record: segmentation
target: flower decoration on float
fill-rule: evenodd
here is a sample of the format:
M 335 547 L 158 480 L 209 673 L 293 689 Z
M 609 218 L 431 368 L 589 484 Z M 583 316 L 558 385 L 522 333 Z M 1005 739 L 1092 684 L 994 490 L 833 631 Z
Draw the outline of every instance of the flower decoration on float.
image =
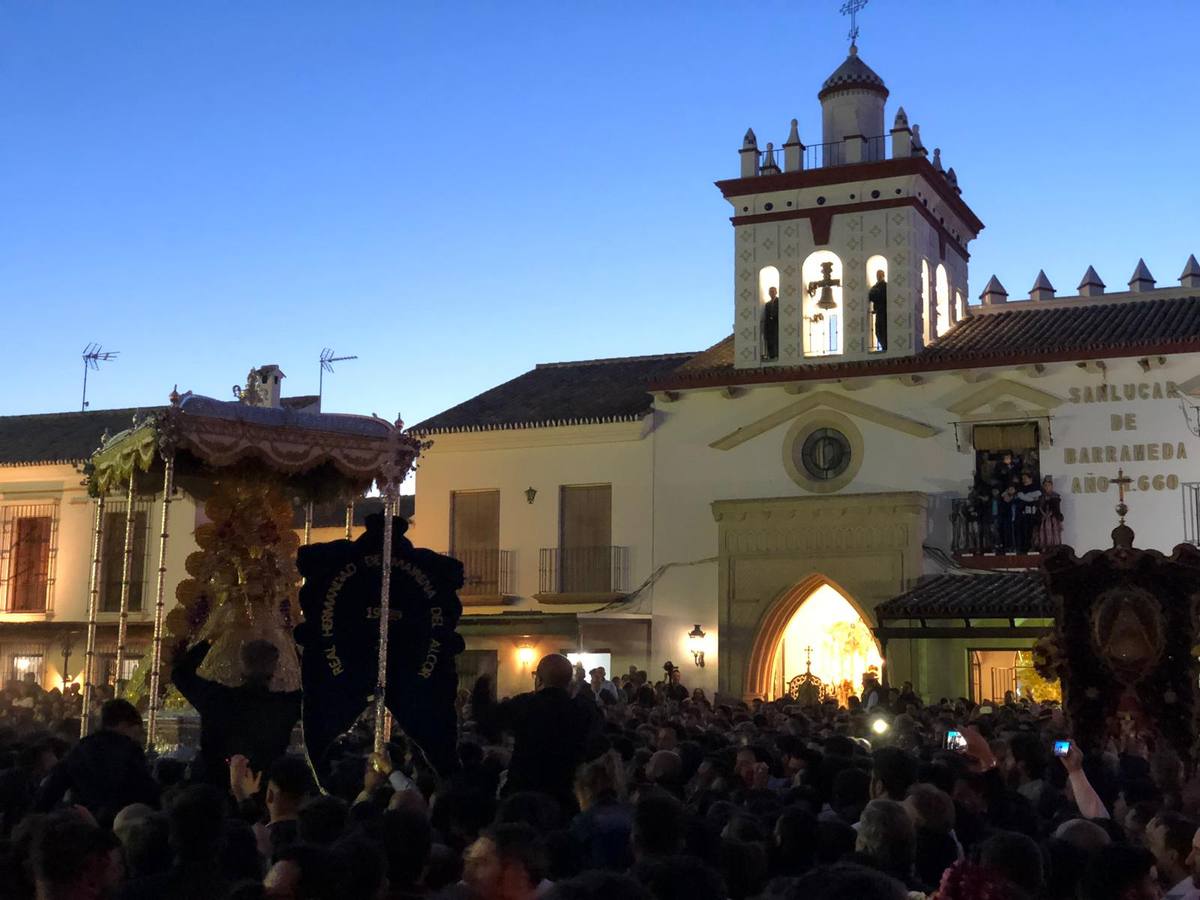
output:
M 176 639 L 190 641 L 201 639 L 214 640 L 214 646 L 201 669 L 202 674 L 227 684 L 240 682 L 239 650 L 242 642 L 262 638 L 283 646 L 299 618 L 296 596 L 300 578 L 294 562 L 300 539 L 292 527 L 292 502 L 280 483 L 267 475 L 231 474 L 220 477 L 203 507 L 209 521 L 196 527 L 194 535 L 198 548 L 184 560 L 188 577 L 175 588 L 178 604 L 167 617 L 166 626 Z M 298 662 L 284 653 L 277 675 L 280 686 L 299 683 Z

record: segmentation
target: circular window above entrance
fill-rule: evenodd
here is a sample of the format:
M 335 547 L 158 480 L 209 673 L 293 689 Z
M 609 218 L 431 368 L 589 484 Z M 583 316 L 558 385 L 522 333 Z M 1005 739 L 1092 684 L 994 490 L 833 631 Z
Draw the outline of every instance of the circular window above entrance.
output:
M 861 434 L 848 417 L 832 411 L 822 411 L 796 421 L 786 435 L 783 448 L 783 464 L 789 475 L 796 483 L 810 491 L 820 493 L 834 492 L 849 484 L 861 466 L 863 454 L 863 443 Z
M 815 479 L 827 481 L 835 478 L 847 469 L 851 461 L 852 451 L 848 440 L 843 433 L 833 428 L 820 428 L 809 434 L 800 449 L 801 462 L 808 475 Z

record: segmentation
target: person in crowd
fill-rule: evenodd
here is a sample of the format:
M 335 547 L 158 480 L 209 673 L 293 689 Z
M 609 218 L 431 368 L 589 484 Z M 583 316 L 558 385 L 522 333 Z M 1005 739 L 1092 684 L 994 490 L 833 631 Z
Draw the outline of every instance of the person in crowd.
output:
M 123 878 L 123 866 L 119 844 L 111 832 L 101 828 L 76 811 L 68 810 L 49 816 L 40 824 L 32 844 L 31 864 L 38 900 L 92 900 L 111 896 Z
M 1028 553 L 1038 549 L 1040 506 L 1042 499 L 1041 491 L 1034 481 L 1033 473 L 1024 470 L 1020 477 L 1020 485 L 1016 495 L 1017 504 L 1015 508 L 1017 550 L 1021 553 Z
M 471 889 L 476 900 L 534 900 L 543 881 L 547 866 L 544 846 L 534 830 L 528 826 L 518 823 L 495 826 L 485 831 L 468 849 L 464 857 L 464 883 Z
M 59 762 L 59 745 L 50 738 L 32 741 L 20 749 L 16 757 L 16 765 L 0 774 L 0 836 L 9 837 L 14 826 L 32 809 L 42 782 Z
M 1190 874 L 1189 858 L 1192 852 L 1193 840 L 1197 832 L 1197 821 L 1178 813 L 1164 810 L 1151 819 L 1145 830 L 1145 846 L 1154 856 L 1160 883 L 1164 888 L 1170 888 L 1186 879 Z
M 1062 544 L 1062 529 L 1064 518 L 1062 511 L 1062 498 L 1054 488 L 1054 483 L 1051 476 L 1047 475 L 1042 478 L 1039 506 L 1040 521 L 1039 528 L 1039 547 L 1044 552 Z
M 205 779 L 223 789 L 229 786 L 228 760 L 237 755 L 246 757 L 252 770 L 258 774 L 287 751 L 293 729 L 300 716 L 302 695 L 300 691 L 280 692 L 269 690 L 280 658 L 278 648 L 267 640 L 253 640 L 243 645 L 241 652 L 242 685 L 231 687 L 201 677 L 197 672 L 212 645 L 204 640 L 178 656 L 172 671 L 172 682 L 201 716 L 201 728 L 199 762 Z
M 513 748 L 503 792 L 507 794 L 525 790 L 539 790 L 559 801 L 567 811 L 575 811 L 574 780 L 576 767 L 582 763 L 601 722 L 593 702 L 570 696 L 569 689 L 573 669 L 567 658 L 558 654 L 551 654 L 542 658 L 535 671 L 535 690 L 498 704 L 492 701 L 490 686 L 484 678 L 474 691 L 472 709 L 480 729 L 495 738 L 506 731 L 513 735 Z
M 1121 844 L 1114 844 L 1090 858 L 1079 889 L 1080 896 L 1093 900 L 1161 900 L 1163 893 L 1158 883 L 1158 878 L 1153 854 L 1144 848 Z
M 40 789 L 34 806 L 40 811 L 49 811 L 59 804 L 69 792 L 72 803 L 85 807 L 102 826 L 110 826 L 117 813 L 127 805 L 141 802 L 157 808 L 159 800 L 159 787 L 150 774 L 142 746 L 144 738 L 141 716 L 132 704 L 121 698 L 105 702 L 100 712 L 100 730 L 80 741 L 50 772 Z
M 1166 896 L 1167 900 L 1200 900 L 1200 828 L 1193 836 L 1191 849 L 1185 863 L 1189 870 L 1188 874 L 1167 891 Z
M 282 756 L 269 768 L 265 798 L 267 817 L 267 831 L 273 861 L 278 859 L 284 850 L 298 842 L 301 825 L 301 812 L 306 800 L 315 790 L 315 782 L 309 765 L 303 758 L 292 756 Z
M 617 702 L 619 697 L 618 687 L 611 681 L 607 680 L 605 667 L 598 666 L 589 671 L 589 682 L 597 702 Z

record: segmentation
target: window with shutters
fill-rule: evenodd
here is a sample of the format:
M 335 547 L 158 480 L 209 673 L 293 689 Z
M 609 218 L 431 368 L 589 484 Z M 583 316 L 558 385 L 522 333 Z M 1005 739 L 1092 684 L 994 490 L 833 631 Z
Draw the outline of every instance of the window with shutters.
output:
M 20 613 L 40 613 L 52 610 L 52 604 L 58 517 L 58 505 L 52 503 L 3 507 L 0 520 L 0 552 L 3 556 L 4 611 Z
M 611 484 L 598 485 L 562 486 L 560 490 L 560 535 L 558 559 L 558 590 L 564 593 L 605 593 L 613 590 L 614 549 L 612 545 L 612 499 Z
M 102 531 L 100 586 L 100 612 L 119 612 L 120 608 L 125 556 L 126 508 L 124 503 L 109 502 L 106 507 Z M 128 605 L 128 610 L 134 612 L 142 611 L 146 592 L 150 510 L 149 502 L 143 501 L 134 504 L 132 540 L 132 563 Z
M 500 549 L 500 492 L 496 490 L 456 491 L 451 493 L 451 511 L 450 555 L 463 563 L 465 580 L 460 595 L 466 597 L 499 597 L 506 589 L 507 561 Z

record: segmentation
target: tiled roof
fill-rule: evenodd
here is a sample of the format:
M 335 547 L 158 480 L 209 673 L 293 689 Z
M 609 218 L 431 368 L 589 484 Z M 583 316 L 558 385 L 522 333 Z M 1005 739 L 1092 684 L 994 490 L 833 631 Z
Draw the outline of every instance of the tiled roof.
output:
M 166 407 L 155 407 L 119 409 L 9 416 L 0 416 L 0 465 L 26 465 L 50 463 L 75 463 L 87 460 L 99 446 L 104 433 L 116 434 L 130 427 L 135 416 L 141 418 Z M 317 404 L 317 396 L 281 398 L 281 406 L 291 409 L 306 409 Z
M 453 432 L 527 428 L 637 420 L 651 409 L 652 400 L 646 386 L 653 381 L 666 377 L 695 353 L 677 353 L 660 355 L 544 364 L 414 426 L 413 431 L 429 434 Z
M 99 446 L 104 431 L 115 434 L 130 427 L 135 414 L 140 416 L 153 412 L 155 408 L 139 409 L 124 409 L 0 417 L 0 465 L 14 465 L 61 462 L 72 463 L 87 460 Z
M 925 371 L 984 365 L 1006 365 L 1113 356 L 1137 356 L 1157 352 L 1200 351 L 1200 294 L 1150 299 L 1099 301 L 1082 298 L 1065 304 L 1035 303 L 1001 311 L 973 314 L 913 357 L 820 363 L 742 370 L 734 370 L 734 340 L 731 335 L 680 366 L 672 376 L 655 383 L 657 389 L 733 381 L 795 380 Z
M 935 618 L 1041 618 L 1053 616 L 1053 607 L 1040 575 L 1031 573 L 998 573 L 977 575 L 938 575 L 921 582 L 909 591 L 879 605 L 874 611 L 879 620 Z

